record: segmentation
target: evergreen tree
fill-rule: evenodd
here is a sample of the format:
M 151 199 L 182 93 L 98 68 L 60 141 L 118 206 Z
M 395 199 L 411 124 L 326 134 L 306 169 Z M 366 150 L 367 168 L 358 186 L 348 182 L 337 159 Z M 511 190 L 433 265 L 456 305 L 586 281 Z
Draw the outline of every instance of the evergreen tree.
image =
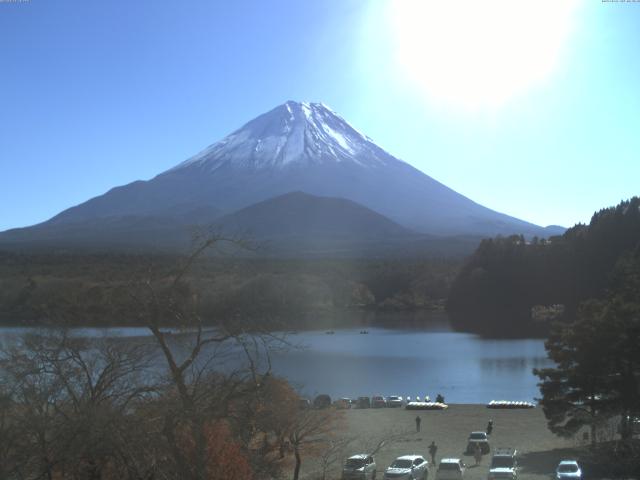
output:
M 533 307 L 563 305 L 565 320 L 576 320 L 581 302 L 593 298 L 604 299 L 617 263 L 640 245 L 640 197 L 635 197 L 614 207 L 596 212 L 588 226 L 579 224 L 566 231 L 564 235 L 543 241 L 526 242 L 521 236 L 502 237 L 484 240 L 462 269 L 452 284 L 447 305 L 453 324 L 459 329 L 493 335 L 534 335 L 547 336 L 550 325 L 538 322 L 532 315 Z
M 640 247 L 633 253 L 623 256 L 615 268 L 610 290 L 604 301 L 591 300 L 583 303 L 576 321 L 556 324 L 545 346 L 550 359 L 555 362 L 556 367 L 533 370 L 540 379 L 541 403 L 550 429 L 557 434 L 571 436 L 585 426 L 589 426 L 591 430 L 591 441 L 595 444 L 597 427 L 613 418 L 620 419 L 620 430 L 624 440 L 632 437 L 629 420 L 640 414 Z

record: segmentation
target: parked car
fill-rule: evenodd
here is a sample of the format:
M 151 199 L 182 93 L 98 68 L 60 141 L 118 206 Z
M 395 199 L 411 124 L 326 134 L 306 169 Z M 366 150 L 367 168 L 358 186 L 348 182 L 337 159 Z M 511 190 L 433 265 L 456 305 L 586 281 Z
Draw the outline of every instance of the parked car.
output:
M 627 415 L 627 416 L 623 418 L 618 426 L 618 433 L 622 435 L 626 433 L 632 436 L 640 434 L 640 416 L 631 416 Z
M 389 396 L 387 400 L 387 406 L 390 407 L 401 407 L 403 404 L 403 400 L 401 396 L 397 396 L 393 395 L 394 396 Z
M 375 480 L 377 467 L 373 456 L 366 454 L 357 454 L 348 458 L 346 461 L 342 471 L 342 480 Z
M 356 407 L 359 408 L 370 408 L 371 406 L 371 402 L 369 397 L 367 397 L 361 396 L 363 397 L 358 397 Z
M 579 465 L 577 461 L 573 460 L 562 460 L 556 469 L 556 480 L 580 480 L 582 477 L 582 470 Z
M 348 398 L 341 398 L 334 401 L 334 406 L 338 409 L 350 409 L 351 407 L 351 400 Z
M 385 398 L 382 396 L 373 396 L 372 399 L 372 407 L 375 408 L 383 408 L 387 406 L 387 402 Z
M 483 455 L 489 453 L 490 449 L 487 433 L 483 431 L 476 431 L 469 434 L 466 450 L 466 454 L 473 454 L 475 450 L 477 444 L 480 448 Z
M 331 406 L 331 398 L 329 395 L 325 394 L 321 394 L 317 396 L 316 396 L 314 400 L 313 404 L 315 408 L 320 409 L 327 408 Z
M 384 476 L 384 480 L 426 480 L 428 476 L 428 463 L 426 459 L 419 455 L 406 455 L 397 458 L 386 470 Z
M 633 435 L 637 435 L 640 434 L 640 416 L 630 417 L 631 430 Z
M 463 479 L 466 468 L 465 464 L 461 459 L 457 458 L 443 458 L 440 462 L 437 469 L 436 474 L 436 480 L 459 480 Z
M 500 479 L 515 480 L 518 474 L 517 451 L 512 448 L 498 448 L 494 452 L 490 466 L 488 478 L 490 480 L 498 480 Z
M 301 409 L 307 409 L 311 408 L 311 403 L 309 399 L 304 399 L 304 398 L 298 400 L 298 407 Z

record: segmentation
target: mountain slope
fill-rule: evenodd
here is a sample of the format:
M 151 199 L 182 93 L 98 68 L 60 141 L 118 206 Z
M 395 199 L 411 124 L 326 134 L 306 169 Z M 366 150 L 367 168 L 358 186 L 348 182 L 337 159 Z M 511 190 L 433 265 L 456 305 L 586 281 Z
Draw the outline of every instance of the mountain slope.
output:
M 20 230 L 20 239 L 32 240 L 55 227 L 57 238 L 63 243 L 65 228 L 76 233 L 68 235 L 70 241 L 79 242 L 78 231 L 82 231 L 82 224 L 99 225 L 103 219 L 120 219 L 121 230 L 112 230 L 105 235 L 126 235 L 125 224 L 135 218 L 150 218 L 176 224 L 208 223 L 211 219 L 290 192 L 303 192 L 315 196 L 341 198 L 355 202 L 384 216 L 408 229 L 422 233 L 441 235 L 491 236 L 518 233 L 529 235 L 548 236 L 549 230 L 486 208 L 461 195 L 383 150 L 370 139 L 353 128 L 341 117 L 322 104 L 288 102 L 258 117 L 193 157 L 147 181 L 137 181 L 117 188 L 64 211 L 38 226 Z M 16 238 L 16 231 L 0 234 L 0 243 Z M 134 220 L 130 228 L 139 229 Z
M 277 248 L 286 246 L 297 251 L 294 243 L 303 242 L 322 250 L 350 245 L 360 242 L 375 243 L 382 241 L 389 243 L 422 237 L 369 209 L 349 200 L 314 196 L 300 192 L 293 192 L 243 208 L 234 213 L 219 217 L 216 210 L 199 209 L 180 216 L 164 216 L 138 215 L 112 216 L 65 223 L 51 222 L 24 229 L 15 229 L 3 233 L 4 244 L 38 247 L 50 246 L 81 248 L 86 245 L 103 249 L 116 248 L 141 249 L 149 247 L 161 250 L 188 247 L 192 235 L 199 226 L 204 227 L 212 226 L 216 231 L 261 243 L 267 240 L 271 241 L 271 246 Z

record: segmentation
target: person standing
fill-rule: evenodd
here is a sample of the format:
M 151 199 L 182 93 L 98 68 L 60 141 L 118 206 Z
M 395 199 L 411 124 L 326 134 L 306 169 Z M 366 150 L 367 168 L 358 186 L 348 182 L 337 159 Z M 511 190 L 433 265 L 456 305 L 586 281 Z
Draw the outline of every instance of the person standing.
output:
M 416 428 L 416 432 L 420 432 L 421 420 L 422 419 L 418 416 L 417 415 L 415 420 Z
M 491 435 L 493 428 L 493 421 L 490 419 L 488 422 L 486 430 L 487 435 Z
M 480 465 L 482 458 L 482 453 L 480 445 L 476 442 L 475 444 L 474 453 L 475 464 L 476 466 Z
M 428 449 L 431 459 L 432 465 L 436 466 L 436 458 L 437 448 L 438 448 L 434 441 L 432 441 Z

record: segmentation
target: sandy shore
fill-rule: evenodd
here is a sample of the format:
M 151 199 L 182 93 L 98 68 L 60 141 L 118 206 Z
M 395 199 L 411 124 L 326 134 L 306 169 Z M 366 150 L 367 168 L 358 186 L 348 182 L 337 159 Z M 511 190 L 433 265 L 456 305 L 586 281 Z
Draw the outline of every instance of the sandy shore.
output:
M 514 447 L 519 451 L 520 480 L 549 479 L 560 459 L 575 458 L 575 448 L 584 444 L 578 440 L 558 438 L 547 429 L 545 417 L 540 408 L 524 410 L 500 410 L 488 409 L 483 405 L 451 405 L 445 411 L 408 411 L 403 408 L 348 410 L 344 412 L 346 430 L 339 435 L 357 438 L 344 453 L 346 456 L 367 451 L 381 439 L 400 432 L 399 438 L 385 446 L 376 456 L 379 480 L 388 465 L 398 456 L 406 454 L 420 454 L 429 460 L 428 447 L 432 440 L 438 445 L 436 460 L 446 457 L 462 458 L 469 467 L 465 473 L 465 478 L 471 480 L 487 478 L 491 454 L 485 455 L 480 466 L 476 467 L 472 456 L 464 455 L 467 437 L 471 431 L 484 430 L 489 419 L 493 419 L 494 427 L 490 440 L 491 449 L 499 447 Z M 316 478 L 317 466 L 312 461 L 303 466 L 304 478 Z M 418 414 L 421 418 L 421 432 L 416 432 L 415 419 Z M 341 473 L 336 469 L 327 478 L 338 479 Z M 435 467 L 430 467 L 429 479 L 435 479 Z

